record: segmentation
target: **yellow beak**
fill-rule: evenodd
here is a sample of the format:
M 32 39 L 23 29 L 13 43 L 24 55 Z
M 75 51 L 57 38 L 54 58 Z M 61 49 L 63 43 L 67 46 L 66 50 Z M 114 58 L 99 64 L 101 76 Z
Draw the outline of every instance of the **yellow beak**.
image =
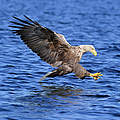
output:
M 94 50 L 89 51 L 95 56 L 97 56 L 97 52 Z

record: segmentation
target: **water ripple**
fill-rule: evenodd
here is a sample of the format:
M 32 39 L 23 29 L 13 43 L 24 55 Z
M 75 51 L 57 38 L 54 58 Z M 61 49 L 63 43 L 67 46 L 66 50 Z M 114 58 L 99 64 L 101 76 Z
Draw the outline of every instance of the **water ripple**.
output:
M 36 1 L 32 0 L 27 1 L 7 0 L 1 0 L 0 17 L 1 24 L 0 29 L 0 91 L 1 95 L 0 100 L 0 120 L 31 120 L 29 119 L 37 120 L 54 120 L 58 119 L 75 120 L 119 120 L 120 114 L 120 72 L 120 67 L 119 63 L 120 53 L 119 55 L 120 47 L 120 42 L 119 38 L 120 34 L 120 12 L 119 1 L 107 0 L 102 1 L 100 0 L 87 1 L 81 0 L 56 0 L 51 1 L 45 0 Z M 94 57 L 92 54 L 88 53 L 84 55 L 81 61 L 81 65 L 82 65 L 91 72 L 103 72 L 103 77 L 97 81 L 95 81 L 91 78 L 86 78 L 85 80 L 81 80 L 75 77 L 74 74 L 71 74 L 59 77 L 51 78 L 47 78 L 46 80 L 39 82 L 40 78 L 48 72 L 54 70 L 51 66 L 40 60 L 40 58 L 36 55 L 29 49 L 23 43 L 18 36 L 13 35 L 7 25 L 10 25 L 9 21 L 12 20 L 12 16 L 17 16 L 23 19 L 23 15 L 27 15 L 32 18 L 39 22 L 43 25 L 59 33 L 64 34 L 67 40 L 73 45 L 87 44 L 91 44 L 95 46 L 98 56 Z

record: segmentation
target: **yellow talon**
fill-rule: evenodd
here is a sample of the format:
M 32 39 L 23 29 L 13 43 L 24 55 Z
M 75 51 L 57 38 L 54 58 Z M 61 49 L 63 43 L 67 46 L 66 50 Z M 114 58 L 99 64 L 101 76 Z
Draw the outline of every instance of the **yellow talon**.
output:
M 103 76 L 104 75 L 100 73 L 96 73 L 92 74 L 91 72 L 90 76 L 94 78 L 96 80 L 97 80 L 101 77 L 99 76 Z

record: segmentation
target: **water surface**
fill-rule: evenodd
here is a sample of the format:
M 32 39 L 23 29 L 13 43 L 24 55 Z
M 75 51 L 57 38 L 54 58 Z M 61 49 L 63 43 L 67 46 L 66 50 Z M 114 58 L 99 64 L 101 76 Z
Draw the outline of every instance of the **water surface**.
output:
M 120 63 L 119 65 L 120 57 L 120 1 L 118 0 L 115 1 L 111 0 L 66 0 L 42 0 L 38 1 L 32 0 L 27 1 L 9 0 L 0 0 L 0 45 L 0 95 L 1 93 L 0 102 L 0 119 L 3 120 L 102 120 L 120 120 Z M 40 23 L 45 26 L 59 33 L 64 34 L 69 43 L 73 45 L 88 44 L 94 45 L 99 55 L 95 57 L 92 54 L 88 53 L 83 56 L 81 63 L 84 67 L 92 72 L 101 72 L 105 75 L 97 81 L 95 81 L 91 78 L 87 78 L 83 80 L 81 80 L 75 77 L 74 74 L 69 74 L 64 76 L 53 78 L 49 78 L 39 83 L 40 78 L 46 73 L 54 69 L 51 66 L 44 62 L 40 60 L 40 58 L 29 49 L 24 44 L 19 37 L 11 33 L 7 25 L 10 25 L 9 21 L 12 20 L 12 16 L 23 18 L 23 15 L 27 15 Z

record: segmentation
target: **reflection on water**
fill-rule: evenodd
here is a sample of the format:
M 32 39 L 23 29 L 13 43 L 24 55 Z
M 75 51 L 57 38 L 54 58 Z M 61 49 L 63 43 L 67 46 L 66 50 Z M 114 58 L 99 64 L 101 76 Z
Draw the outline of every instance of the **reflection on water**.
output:
M 45 91 L 46 91 L 46 95 L 49 96 L 55 95 L 63 97 L 73 96 L 77 96 L 81 94 L 82 90 L 83 89 L 75 89 L 71 86 L 45 86 L 41 84 L 42 89 Z M 38 91 L 33 91 L 36 92 Z
M 36 89 L 30 92 L 30 94 L 19 97 L 17 97 L 16 101 L 19 101 L 21 103 L 29 105 L 29 106 L 34 105 L 46 107 L 57 106 L 65 106 L 65 104 L 77 104 L 76 100 L 77 100 L 80 95 L 82 95 L 83 90 L 81 89 L 75 89 L 74 87 L 68 86 L 56 86 L 52 85 L 46 86 L 41 83 L 40 85 L 40 89 Z
M 77 88 L 70 86 L 65 86 L 49 85 L 51 84 L 47 85 L 44 85 L 44 81 L 43 83 L 40 83 L 40 90 L 39 88 L 32 91 L 31 92 L 30 94 L 26 96 L 18 97 L 17 100 L 21 100 L 19 101 L 26 103 L 30 105 L 47 106 L 64 106 L 65 108 L 65 104 L 71 105 L 74 104 L 82 104 L 78 102 L 80 102 L 80 101 L 92 99 L 105 99 L 111 96 L 108 94 L 100 94 L 101 89 L 96 89 L 90 90 L 92 89 L 85 90 L 78 88 Z
M 81 94 L 82 90 L 81 89 L 77 89 L 75 90 L 71 88 L 67 87 L 66 88 L 62 87 L 50 86 L 51 87 L 47 86 L 41 86 L 44 87 L 46 90 L 47 88 L 48 94 L 47 92 L 47 96 L 56 95 L 63 97 L 74 96 L 79 96 L 77 95 Z
M 31 95 L 33 99 L 34 96 L 35 100 L 37 98 L 41 98 L 43 101 L 43 98 L 50 99 L 49 103 L 54 102 L 56 101 L 60 103 L 55 105 L 57 106 L 60 105 L 61 107 L 63 102 L 66 103 L 70 103 L 75 104 L 77 103 L 72 100 L 76 98 L 74 97 L 77 97 L 81 95 L 83 91 L 82 89 L 76 89 L 70 86 L 49 86 L 41 85 L 42 89 L 43 90 L 36 90 L 32 91 Z M 48 105 L 48 100 L 47 103 Z M 64 104 L 63 105 L 64 107 Z

